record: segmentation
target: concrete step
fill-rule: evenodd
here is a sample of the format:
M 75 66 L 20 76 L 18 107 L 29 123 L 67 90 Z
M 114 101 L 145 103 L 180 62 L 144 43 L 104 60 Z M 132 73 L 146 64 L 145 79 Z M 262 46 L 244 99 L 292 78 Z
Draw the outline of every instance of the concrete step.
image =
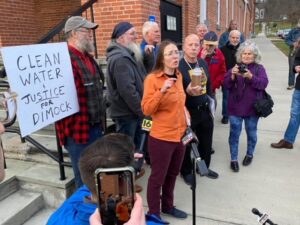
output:
M 44 208 L 39 211 L 23 224 L 24 225 L 41 225 L 46 224 L 46 223 L 51 215 L 55 210 L 56 209 L 50 208 Z
M 8 196 L 17 191 L 19 188 L 18 182 L 15 176 L 5 179 L 3 182 L 0 183 L 0 201 L 4 199 Z
M 24 223 L 26 221 L 33 215 L 42 208 L 44 204 L 42 194 L 28 191 L 20 189 L 20 190 L 11 195 L 4 199 L 0 202 L 0 207 L 1 211 L 0 218 L 0 224 L 5 225 L 20 225 Z

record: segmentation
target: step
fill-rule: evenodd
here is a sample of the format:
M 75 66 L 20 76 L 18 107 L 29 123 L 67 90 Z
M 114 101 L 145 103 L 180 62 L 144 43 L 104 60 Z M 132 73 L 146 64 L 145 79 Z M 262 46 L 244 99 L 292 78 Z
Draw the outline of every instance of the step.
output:
M 11 195 L 4 199 L 0 202 L 0 207 L 1 211 L 0 218 L 0 224 L 5 225 L 20 225 L 24 223 L 26 221 L 39 210 L 43 207 L 44 204 L 42 194 L 28 191 L 20 189 L 20 190 Z
M 2 182 L 0 184 L 0 201 L 4 199 L 8 196 L 17 191 L 19 188 L 18 182 L 15 176 L 12 176 L 7 178 Z
M 39 211 L 23 224 L 24 225 L 41 225 L 46 224 L 49 218 L 55 210 L 56 209 L 50 208 L 43 208 L 43 209 Z

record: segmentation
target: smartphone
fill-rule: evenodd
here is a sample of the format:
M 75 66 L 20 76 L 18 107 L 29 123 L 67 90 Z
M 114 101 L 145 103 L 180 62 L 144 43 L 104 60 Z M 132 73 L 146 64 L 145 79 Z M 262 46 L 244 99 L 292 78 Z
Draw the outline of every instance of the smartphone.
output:
M 133 207 L 134 201 L 134 176 L 135 172 L 133 167 L 120 167 L 118 168 L 98 168 L 95 172 L 96 187 L 98 195 L 98 206 L 101 216 L 102 223 L 105 225 L 110 225 L 123 224 L 127 222 L 130 218 L 130 214 Z

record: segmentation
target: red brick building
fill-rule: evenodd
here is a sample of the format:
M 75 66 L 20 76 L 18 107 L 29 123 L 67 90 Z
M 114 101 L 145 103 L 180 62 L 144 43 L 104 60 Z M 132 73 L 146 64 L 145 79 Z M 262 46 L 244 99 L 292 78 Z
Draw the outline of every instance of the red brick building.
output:
M 239 25 L 239 29 L 248 37 L 253 30 L 254 16 L 254 0 L 96 0 L 70 0 L 66 1 L 56 0 L 6 0 L 1 3 L 0 36 L 0 46 L 7 46 L 29 44 L 37 43 L 44 35 L 74 12 L 86 3 L 95 1 L 91 7 L 81 14 L 89 19 L 93 16 L 95 22 L 101 26 L 96 30 L 97 47 L 100 57 L 104 56 L 106 47 L 111 35 L 112 30 L 115 24 L 121 21 L 129 21 L 137 27 L 137 31 L 141 34 L 141 28 L 143 23 L 148 20 L 150 15 L 155 16 L 157 22 L 161 25 L 163 38 L 171 38 L 179 44 L 187 34 L 194 33 L 197 23 L 202 22 L 207 23 L 209 30 L 215 31 L 219 34 L 225 31 L 231 18 L 237 20 Z

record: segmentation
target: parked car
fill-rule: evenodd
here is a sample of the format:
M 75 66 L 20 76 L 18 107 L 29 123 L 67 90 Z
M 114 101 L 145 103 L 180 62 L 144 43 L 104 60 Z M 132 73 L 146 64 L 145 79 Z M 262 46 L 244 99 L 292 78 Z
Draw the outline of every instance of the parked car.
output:
M 288 34 L 289 33 L 291 29 L 284 29 L 283 31 L 282 38 L 285 39 Z

